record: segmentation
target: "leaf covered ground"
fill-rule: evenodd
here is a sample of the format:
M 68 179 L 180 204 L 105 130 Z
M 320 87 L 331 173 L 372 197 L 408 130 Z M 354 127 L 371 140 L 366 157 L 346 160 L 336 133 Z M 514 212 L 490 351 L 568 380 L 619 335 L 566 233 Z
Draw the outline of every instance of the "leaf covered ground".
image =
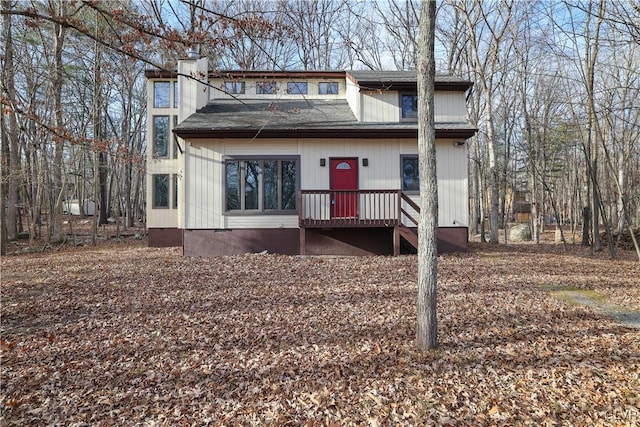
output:
M 590 289 L 625 309 L 640 311 L 640 264 L 629 252 L 616 261 L 576 246 L 565 253 L 559 245 L 473 245 L 470 253 L 442 255 L 439 259 L 439 348 L 425 353 L 414 348 L 417 257 L 297 257 L 258 255 L 212 258 L 183 258 L 176 249 L 156 249 L 130 245 L 3 257 L 2 262 L 2 338 L 0 424 L 9 426 L 38 425 L 308 425 L 638 425 L 640 421 L 640 329 L 620 324 L 596 309 L 554 298 L 554 289 Z

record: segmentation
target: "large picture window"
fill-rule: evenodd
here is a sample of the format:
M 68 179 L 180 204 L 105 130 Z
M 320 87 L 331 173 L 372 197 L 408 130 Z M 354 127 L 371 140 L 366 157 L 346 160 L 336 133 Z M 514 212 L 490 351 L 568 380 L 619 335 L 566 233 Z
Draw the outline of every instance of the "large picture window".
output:
M 169 174 L 154 174 L 152 177 L 153 182 L 152 195 L 153 200 L 152 207 L 155 208 L 169 208 Z
M 418 155 L 403 155 L 401 158 L 401 168 L 402 190 L 409 193 L 418 193 L 420 189 Z
M 154 108 L 170 108 L 170 82 L 166 81 L 157 81 L 153 83 Z
M 262 159 L 229 159 L 225 161 L 226 211 L 250 211 L 260 213 L 267 213 L 288 212 L 296 210 L 296 194 L 298 178 L 297 158 L 266 158 Z
M 415 94 L 401 94 L 401 99 L 402 119 L 417 119 L 418 115 L 418 96 Z
M 154 158 L 165 158 L 169 156 L 169 116 L 153 116 L 153 149 L 152 153 Z

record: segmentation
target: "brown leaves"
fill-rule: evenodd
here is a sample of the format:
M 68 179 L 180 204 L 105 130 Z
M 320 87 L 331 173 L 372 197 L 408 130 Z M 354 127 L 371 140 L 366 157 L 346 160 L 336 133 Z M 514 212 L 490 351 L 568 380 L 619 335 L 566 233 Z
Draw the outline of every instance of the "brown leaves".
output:
M 209 259 L 180 257 L 178 250 L 124 247 L 2 258 L 2 392 L 0 399 L 3 425 L 57 424 L 244 425 L 555 425 L 633 425 L 638 422 L 640 354 L 639 330 L 621 326 L 588 307 L 568 304 L 551 297 L 550 288 L 564 286 L 591 288 L 630 308 L 640 305 L 639 266 L 632 261 L 612 261 L 590 256 L 579 247 L 570 254 L 529 246 L 501 247 L 479 246 L 473 253 L 443 256 L 439 260 L 439 328 L 441 348 L 421 354 L 414 345 L 416 274 L 416 257 L 303 258 L 272 255 L 250 255 Z

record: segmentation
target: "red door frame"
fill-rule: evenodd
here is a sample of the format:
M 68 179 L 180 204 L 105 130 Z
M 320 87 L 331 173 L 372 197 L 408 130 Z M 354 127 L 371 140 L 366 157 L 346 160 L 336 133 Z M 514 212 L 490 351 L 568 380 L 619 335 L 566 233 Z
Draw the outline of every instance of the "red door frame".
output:
M 329 158 L 330 172 L 330 190 L 353 190 L 353 193 L 331 193 L 331 218 L 354 218 L 358 217 L 358 196 L 359 182 L 358 157 L 339 157 L 339 158 Z M 338 179 L 336 167 L 345 161 L 351 167 L 348 174 L 344 174 Z M 345 176 L 349 181 L 344 183 Z

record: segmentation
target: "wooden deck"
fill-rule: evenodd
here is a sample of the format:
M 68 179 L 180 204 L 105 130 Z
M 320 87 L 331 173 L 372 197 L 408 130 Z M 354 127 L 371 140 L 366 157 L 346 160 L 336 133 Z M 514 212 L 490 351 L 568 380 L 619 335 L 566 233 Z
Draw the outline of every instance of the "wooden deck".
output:
M 417 217 L 420 211 L 419 206 L 401 190 L 301 190 L 298 194 L 300 237 L 300 253 L 305 254 L 305 236 L 307 228 L 353 228 L 394 227 L 393 237 L 394 255 L 398 255 L 400 250 L 400 236 L 417 248 L 417 233 L 415 228 L 418 224 Z

